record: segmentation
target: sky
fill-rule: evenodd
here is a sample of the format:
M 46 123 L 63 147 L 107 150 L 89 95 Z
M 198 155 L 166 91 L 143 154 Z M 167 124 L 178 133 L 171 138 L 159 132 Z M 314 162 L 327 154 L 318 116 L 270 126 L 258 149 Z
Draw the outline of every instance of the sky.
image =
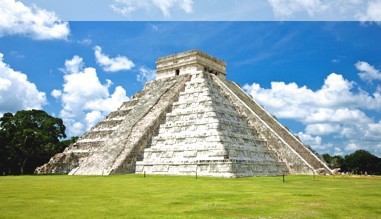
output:
M 42 109 L 52 115 L 63 119 L 69 136 L 81 135 L 138 91 L 142 90 L 146 82 L 155 79 L 155 60 L 160 57 L 197 48 L 227 62 L 227 78 L 237 83 L 258 102 L 304 142 L 321 154 L 345 155 L 361 148 L 381 157 L 381 15 L 381 1 L 368 1 L 352 0 L 348 1 L 300 0 L 237 1 L 213 0 L 206 1 L 186 0 L 122 0 L 96 1 L 82 0 L 67 4 L 62 1 L 42 0 L 0 0 L 0 114 L 28 109 Z

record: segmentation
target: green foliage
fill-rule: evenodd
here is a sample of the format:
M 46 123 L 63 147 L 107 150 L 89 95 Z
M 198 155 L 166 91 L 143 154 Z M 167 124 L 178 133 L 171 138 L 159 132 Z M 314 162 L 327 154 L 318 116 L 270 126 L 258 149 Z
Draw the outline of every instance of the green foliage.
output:
M 77 176 L 57 175 L 55 176 L 8 176 L 0 178 L 0 218 L 147 218 L 380 218 L 381 214 L 380 204 L 381 200 L 381 177 L 320 176 L 286 176 L 286 183 L 282 183 L 282 177 L 256 177 L 234 179 L 199 177 L 152 176 L 132 175 L 94 176 Z
M 365 172 L 368 174 L 381 174 L 381 159 L 364 150 L 358 150 L 353 153 L 345 156 L 344 162 L 342 167 L 343 171 L 352 172 L 358 174 L 364 174 Z
M 78 136 L 75 136 L 71 137 L 72 138 L 66 140 L 62 140 L 60 143 L 62 148 L 66 148 L 67 147 L 71 144 L 75 143 L 79 138 Z
M 0 150 L 1 154 L 0 167 L 0 174 L 31 174 L 36 167 L 48 161 L 51 156 L 63 150 L 66 145 L 60 142 L 60 139 L 65 138 L 65 127 L 61 119 L 50 116 L 46 112 L 39 110 L 22 110 L 24 111 L 19 111 L 14 115 L 10 113 L 5 113 L 0 119 Z
M 343 157 L 338 155 L 334 156 L 332 156 L 326 153 L 326 154 L 321 155 L 331 169 L 335 169 L 338 168 L 342 169 L 343 163 L 344 163 L 344 159 Z
M 366 174 L 381 175 L 381 158 L 379 158 L 367 151 L 363 150 L 358 150 L 353 153 L 345 156 L 346 157 L 338 156 L 333 156 L 333 157 L 328 154 L 323 154 L 322 157 L 326 161 L 330 168 L 334 169 L 335 168 L 340 168 L 341 172 L 347 172 L 357 174 Z

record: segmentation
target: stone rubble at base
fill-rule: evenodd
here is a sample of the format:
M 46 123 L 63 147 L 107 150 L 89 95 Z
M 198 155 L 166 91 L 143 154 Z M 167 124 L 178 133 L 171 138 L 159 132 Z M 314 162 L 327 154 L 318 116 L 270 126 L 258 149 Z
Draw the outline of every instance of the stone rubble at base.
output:
M 77 175 L 104 175 L 126 173 L 211 176 L 216 177 L 236 177 L 293 174 L 333 174 L 327 165 L 308 149 L 283 126 L 234 83 L 226 80 L 226 63 L 198 50 L 194 50 L 157 59 L 157 80 L 147 83 L 142 91 L 135 94 L 131 100 L 124 103 L 117 111 L 110 113 L 105 120 L 99 123 L 63 152 L 53 156 L 48 163 L 36 169 L 36 173 L 41 174 L 63 173 Z

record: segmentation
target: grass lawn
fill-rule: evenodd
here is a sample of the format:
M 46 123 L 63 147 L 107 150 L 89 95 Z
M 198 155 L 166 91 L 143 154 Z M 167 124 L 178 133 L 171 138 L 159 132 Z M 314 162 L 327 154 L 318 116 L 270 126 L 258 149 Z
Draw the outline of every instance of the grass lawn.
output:
M 58 175 L 54 176 L 14 176 L 0 177 L 0 218 L 381 218 L 381 177 L 318 176 L 314 179 L 310 176 L 286 176 L 286 182 L 282 183 L 282 177 L 260 177 L 229 179 L 220 178 L 159 176 L 127 175 L 101 176 L 75 176 Z

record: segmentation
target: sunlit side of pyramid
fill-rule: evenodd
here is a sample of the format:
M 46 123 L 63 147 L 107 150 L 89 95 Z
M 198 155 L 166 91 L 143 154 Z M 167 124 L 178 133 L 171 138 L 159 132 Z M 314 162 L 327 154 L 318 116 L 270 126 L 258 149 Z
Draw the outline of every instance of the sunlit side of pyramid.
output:
M 157 79 L 146 84 L 143 90 L 134 95 L 132 99 L 122 104 L 117 111 L 113 112 L 62 153 L 56 155 L 46 164 L 36 169 L 39 174 L 64 173 L 76 175 L 104 175 L 124 173 L 179 175 L 193 175 L 223 177 L 236 177 L 289 174 L 332 174 L 332 170 L 275 119 L 270 115 L 236 84 L 226 80 L 226 63 L 198 50 L 194 50 L 157 59 Z

